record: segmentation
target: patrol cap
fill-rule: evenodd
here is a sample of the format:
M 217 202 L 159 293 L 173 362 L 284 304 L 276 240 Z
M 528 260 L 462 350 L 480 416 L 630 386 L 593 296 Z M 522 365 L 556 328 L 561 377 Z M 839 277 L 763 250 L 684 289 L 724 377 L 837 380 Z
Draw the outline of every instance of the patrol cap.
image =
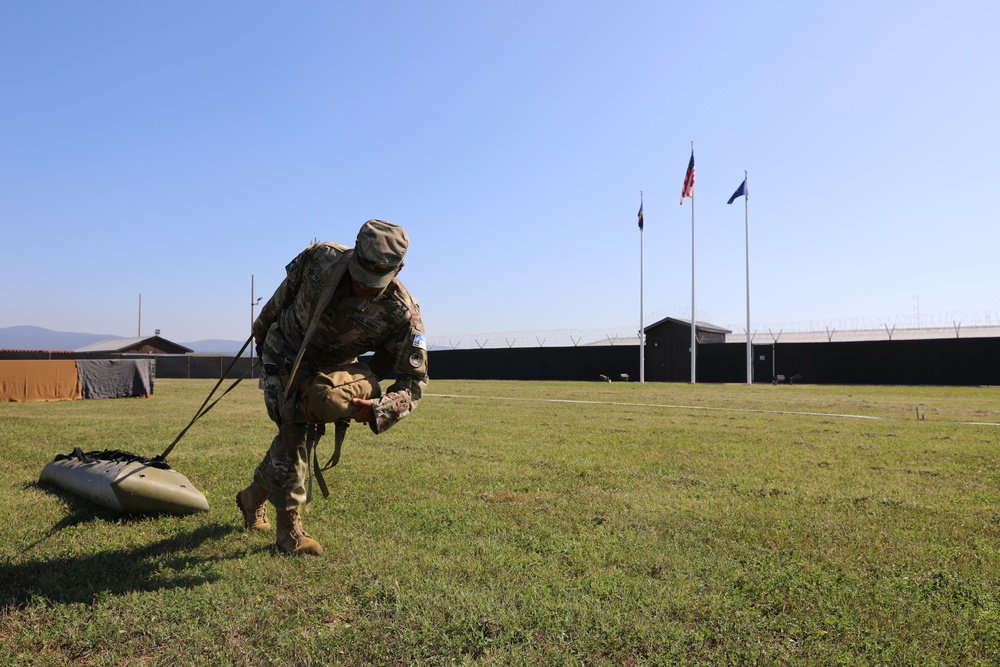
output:
M 382 289 L 389 284 L 394 276 L 397 268 L 402 264 L 409 242 L 407 234 L 403 228 L 390 222 L 376 219 L 372 219 L 363 224 L 358 234 L 354 251 L 349 267 L 352 277 L 365 285 Z

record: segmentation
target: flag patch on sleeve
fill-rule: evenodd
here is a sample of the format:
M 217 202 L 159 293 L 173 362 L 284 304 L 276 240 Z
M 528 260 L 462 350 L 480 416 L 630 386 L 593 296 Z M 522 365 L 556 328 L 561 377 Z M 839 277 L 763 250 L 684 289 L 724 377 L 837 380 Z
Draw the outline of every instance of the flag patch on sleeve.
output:
M 426 338 L 424 333 L 418 333 L 414 335 L 412 346 L 419 349 L 426 350 Z

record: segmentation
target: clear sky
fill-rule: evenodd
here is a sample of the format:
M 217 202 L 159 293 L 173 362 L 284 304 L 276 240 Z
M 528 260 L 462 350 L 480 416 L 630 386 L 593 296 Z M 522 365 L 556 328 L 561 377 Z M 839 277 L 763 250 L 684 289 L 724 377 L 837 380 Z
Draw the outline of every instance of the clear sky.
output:
M 242 340 L 249 336 L 251 288 L 266 299 L 281 280 L 284 265 L 313 239 L 352 242 L 361 223 L 374 216 L 402 224 L 412 244 L 401 278 L 420 303 L 431 341 L 501 332 L 636 331 L 640 312 L 639 191 L 644 193 L 644 323 L 669 315 L 687 320 L 691 306 L 691 199 L 678 200 L 693 140 L 695 155 L 695 281 L 698 318 L 742 332 L 746 315 L 744 204 L 725 204 L 748 170 L 752 330 L 916 323 L 1000 324 L 996 257 L 1000 242 L 1000 84 L 1000 4 L 992 1 L 678 2 L 647 1 L 504 2 L 40 2 L 0 2 L 0 326 L 33 325 L 57 330 L 135 336 L 141 295 L 143 332 L 180 342 L 211 338 Z

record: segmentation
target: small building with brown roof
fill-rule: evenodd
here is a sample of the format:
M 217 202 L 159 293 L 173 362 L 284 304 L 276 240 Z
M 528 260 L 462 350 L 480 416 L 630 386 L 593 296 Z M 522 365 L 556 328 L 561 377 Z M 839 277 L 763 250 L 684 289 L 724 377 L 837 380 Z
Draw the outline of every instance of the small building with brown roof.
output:
M 162 355 L 185 354 L 193 352 L 193 350 L 163 338 L 157 335 L 146 337 L 116 338 L 98 342 L 73 350 L 77 353 L 90 355 L 101 354 L 147 354 Z

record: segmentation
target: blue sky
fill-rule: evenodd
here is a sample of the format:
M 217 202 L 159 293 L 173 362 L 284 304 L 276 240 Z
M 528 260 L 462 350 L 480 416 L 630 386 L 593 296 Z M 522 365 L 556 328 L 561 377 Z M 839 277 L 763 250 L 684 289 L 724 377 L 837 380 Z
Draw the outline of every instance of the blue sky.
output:
M 639 322 L 639 196 L 644 192 L 644 308 L 646 324 L 668 315 L 688 319 L 691 305 L 691 199 L 678 203 L 692 140 L 695 152 L 696 303 L 698 318 L 742 331 L 746 315 L 744 200 L 725 204 L 748 170 L 752 330 L 916 324 L 970 325 L 1000 322 L 995 257 L 999 246 L 1000 92 L 994 73 L 1000 61 L 1000 3 L 860 2 L 456 2 L 291 3 L 237 2 L 8 2 L 0 5 L 0 228 L 3 240 L 1 327 L 20 325 L 125 336 L 137 335 L 140 293 L 143 335 L 158 329 L 170 340 L 243 339 L 249 334 L 251 275 L 257 296 L 267 298 L 283 277 L 283 266 L 313 239 L 351 242 L 362 222 L 376 216 L 406 227 L 412 246 L 401 277 L 419 301 L 431 341 L 507 332 L 634 331 Z

